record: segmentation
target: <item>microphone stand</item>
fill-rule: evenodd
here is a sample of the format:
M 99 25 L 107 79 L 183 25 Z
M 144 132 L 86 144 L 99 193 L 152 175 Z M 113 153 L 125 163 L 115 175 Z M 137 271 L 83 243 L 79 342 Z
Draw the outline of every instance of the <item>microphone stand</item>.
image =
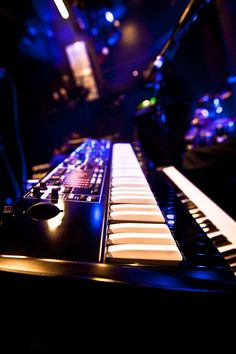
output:
M 154 94 L 156 98 L 155 115 L 155 119 L 157 123 L 163 134 L 162 141 L 166 147 L 167 155 L 166 159 L 167 163 L 171 163 L 169 149 L 170 149 L 168 140 L 167 136 L 169 131 L 165 115 L 165 111 L 163 108 L 163 101 L 162 92 L 164 81 L 164 69 L 168 63 L 172 61 L 178 49 L 182 39 L 186 32 L 188 31 L 192 24 L 197 18 L 200 11 L 205 5 L 212 0 L 190 0 L 187 6 L 183 12 L 179 20 L 170 37 L 165 44 L 158 55 L 156 57 L 154 61 L 150 72 L 146 79 L 147 85 L 152 79 L 153 83 Z
M 152 68 L 147 78 L 147 82 L 151 80 L 158 70 L 162 68 L 167 61 L 172 61 L 177 51 L 184 34 L 188 31 L 192 24 L 197 18 L 200 11 L 206 4 L 210 3 L 211 0 L 191 0 L 183 12 L 179 20 L 170 37 L 164 45 L 160 52 L 156 57 L 153 63 Z

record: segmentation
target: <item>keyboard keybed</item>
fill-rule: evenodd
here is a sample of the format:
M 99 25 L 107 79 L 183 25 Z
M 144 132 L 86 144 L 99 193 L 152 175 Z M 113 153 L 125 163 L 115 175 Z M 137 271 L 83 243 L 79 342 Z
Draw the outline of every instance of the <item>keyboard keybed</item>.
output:
M 173 181 L 180 191 L 177 195 L 181 201 L 189 211 L 192 216 L 200 226 L 205 233 L 226 260 L 236 276 L 236 222 L 198 188 L 173 166 L 164 167 L 163 170 L 164 174 Z
M 106 256 L 109 261 L 115 260 L 127 262 L 129 263 L 135 261 L 143 263 L 148 262 L 172 264 L 177 264 L 182 261 L 183 257 L 168 226 L 165 221 L 165 218 L 148 183 L 131 145 L 127 143 L 118 143 L 113 146 L 111 169 L 109 211 L 109 215 L 107 235 L 107 249 Z

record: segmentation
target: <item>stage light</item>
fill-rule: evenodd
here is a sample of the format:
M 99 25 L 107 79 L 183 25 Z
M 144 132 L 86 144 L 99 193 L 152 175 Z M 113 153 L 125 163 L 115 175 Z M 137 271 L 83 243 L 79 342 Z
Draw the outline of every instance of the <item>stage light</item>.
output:
M 114 14 L 113 16 L 112 12 L 108 11 L 105 13 L 105 17 L 108 22 L 112 23 L 114 20 Z
M 56 5 L 59 12 L 63 19 L 68 19 L 69 17 L 69 13 L 63 1 L 64 0 L 54 0 L 55 5 Z

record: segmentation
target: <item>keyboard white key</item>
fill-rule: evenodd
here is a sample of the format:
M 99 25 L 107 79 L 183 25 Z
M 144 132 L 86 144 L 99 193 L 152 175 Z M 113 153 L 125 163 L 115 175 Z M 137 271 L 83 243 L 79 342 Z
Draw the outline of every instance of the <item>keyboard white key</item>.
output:
M 126 195 L 111 195 L 111 203 L 125 203 L 123 204 L 130 203 L 138 204 L 140 203 L 156 205 L 156 201 L 155 199 L 152 195 L 148 196 L 144 195 L 132 195 L 128 194 Z
M 206 216 L 204 217 L 195 218 L 195 219 L 197 222 L 199 224 L 203 223 L 203 222 L 208 220 L 208 219 Z
M 188 211 L 192 214 L 196 213 L 200 211 L 198 208 L 193 208 L 195 209 L 191 209 Z
M 143 176 L 143 172 L 137 169 L 123 168 L 119 168 L 115 169 L 114 167 L 112 175 L 114 178 L 119 177 L 138 177 Z
M 222 246 L 219 246 L 217 247 L 218 249 L 221 253 L 232 250 L 233 248 L 232 243 L 230 243 L 230 244 Z
M 109 237 L 109 244 L 157 244 L 162 245 L 160 244 L 169 245 L 175 245 L 175 242 L 172 236 L 173 235 L 168 234 L 154 233 L 133 233 L 129 232 L 131 233 L 118 233 L 110 234 Z
M 171 261 L 178 262 L 182 260 L 182 256 L 178 249 L 175 245 L 167 245 L 131 244 L 122 244 L 118 245 L 114 245 L 108 246 L 107 257 L 112 258 L 124 259 L 135 260 L 143 260 L 164 261 L 166 262 Z
M 131 195 L 142 196 L 140 197 L 147 195 L 151 197 L 153 197 L 153 193 L 152 195 L 151 191 L 146 190 L 142 190 L 132 191 L 124 189 L 122 192 L 122 190 L 118 190 L 118 191 L 114 189 L 112 189 L 111 194 L 112 197 L 118 196 Z
M 138 221 L 136 220 L 143 222 L 164 222 L 165 220 L 162 214 L 162 213 L 154 211 L 135 211 L 129 210 L 130 211 L 125 210 L 127 211 L 116 211 L 110 212 L 110 220 L 121 221 Z
M 222 235 L 222 233 L 219 229 L 219 231 L 216 231 L 210 232 L 207 234 L 209 238 L 211 238 Z
M 126 192 L 126 193 L 130 191 L 131 192 L 135 191 L 136 192 L 142 191 L 151 192 L 151 190 L 149 186 L 142 186 L 138 187 L 130 186 L 124 186 L 126 187 L 120 186 L 122 187 L 115 187 L 111 188 L 111 191 L 112 193 L 121 191 Z
M 136 178 L 131 179 L 117 178 L 112 180 L 112 187 L 124 187 L 128 186 L 139 187 L 146 186 L 148 185 L 146 181 L 142 179 Z
M 133 232 L 140 233 L 138 232 L 145 233 L 164 233 L 171 234 L 171 232 L 166 224 L 160 223 L 144 223 L 134 222 L 132 223 L 118 223 L 110 224 L 109 227 L 109 232 L 112 233 L 129 232 Z
M 153 195 L 150 190 L 146 189 L 148 188 L 142 189 L 137 189 L 136 191 L 134 190 L 130 190 L 126 188 L 121 189 L 114 188 L 111 192 L 111 196 L 126 195 L 137 195 L 141 196 L 146 195 L 153 196 Z
M 110 210 L 113 211 L 128 211 L 130 210 L 135 211 L 133 210 L 142 211 L 155 211 L 159 213 L 160 212 L 161 214 L 161 211 L 158 205 L 156 204 L 151 205 L 147 204 L 111 204 L 110 206 Z

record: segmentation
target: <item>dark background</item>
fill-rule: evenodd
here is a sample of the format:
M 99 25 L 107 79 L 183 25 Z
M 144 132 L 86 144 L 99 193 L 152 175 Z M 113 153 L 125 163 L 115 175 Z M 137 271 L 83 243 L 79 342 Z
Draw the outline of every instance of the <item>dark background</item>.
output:
M 155 164 L 161 165 L 167 161 L 182 167 L 183 137 L 189 127 L 197 101 L 205 92 L 213 95 L 230 89 L 233 95 L 225 104 L 225 115 L 230 117 L 234 115 L 234 84 L 229 82 L 229 77 L 235 76 L 235 20 L 236 8 L 234 0 L 221 1 L 217 0 L 205 4 L 198 12 L 198 18 L 190 25 L 177 45 L 173 56 L 163 71 L 162 89 L 160 99 L 167 118 L 168 131 L 166 144 L 168 152 L 167 158 L 160 147 L 164 134 L 149 114 L 136 118 L 137 106 L 142 100 L 157 94 L 152 84 L 147 85 L 146 79 L 153 67 L 154 60 L 178 26 L 178 22 L 189 1 L 172 0 L 164 1 L 147 0 L 87 1 L 79 2 L 70 0 L 66 3 L 72 17 L 66 21 L 60 17 L 53 2 L 48 0 L 27 0 L 16 2 L 4 0 L 0 2 L 0 66 L 8 73 L 0 81 L 0 122 L 1 141 L 8 161 L 14 174 L 21 185 L 21 159 L 17 142 L 15 125 L 17 121 L 26 161 L 27 177 L 31 176 L 33 166 L 51 161 L 55 153 L 73 133 L 83 137 L 99 137 L 118 134 L 121 140 L 132 140 L 137 128 L 139 136 L 146 151 Z M 88 102 L 80 93 L 69 102 L 55 103 L 52 98 L 52 92 L 61 86 L 61 77 L 66 74 L 73 80 L 64 49 L 66 44 L 83 39 L 90 48 L 90 54 L 100 94 L 99 99 Z M 104 8 L 113 11 L 120 23 L 119 27 L 110 26 L 102 19 L 101 12 Z M 5 172 L 2 185 L 9 182 L 9 172 Z M 102 49 L 105 45 L 109 50 L 109 55 L 103 55 Z M 16 97 L 12 94 L 12 83 L 15 87 Z M 82 29 L 80 23 L 81 17 L 85 25 Z M 138 71 L 138 76 L 133 75 L 134 70 Z M 2 162 L 4 172 L 6 162 Z M 13 111 L 17 111 L 17 119 Z

